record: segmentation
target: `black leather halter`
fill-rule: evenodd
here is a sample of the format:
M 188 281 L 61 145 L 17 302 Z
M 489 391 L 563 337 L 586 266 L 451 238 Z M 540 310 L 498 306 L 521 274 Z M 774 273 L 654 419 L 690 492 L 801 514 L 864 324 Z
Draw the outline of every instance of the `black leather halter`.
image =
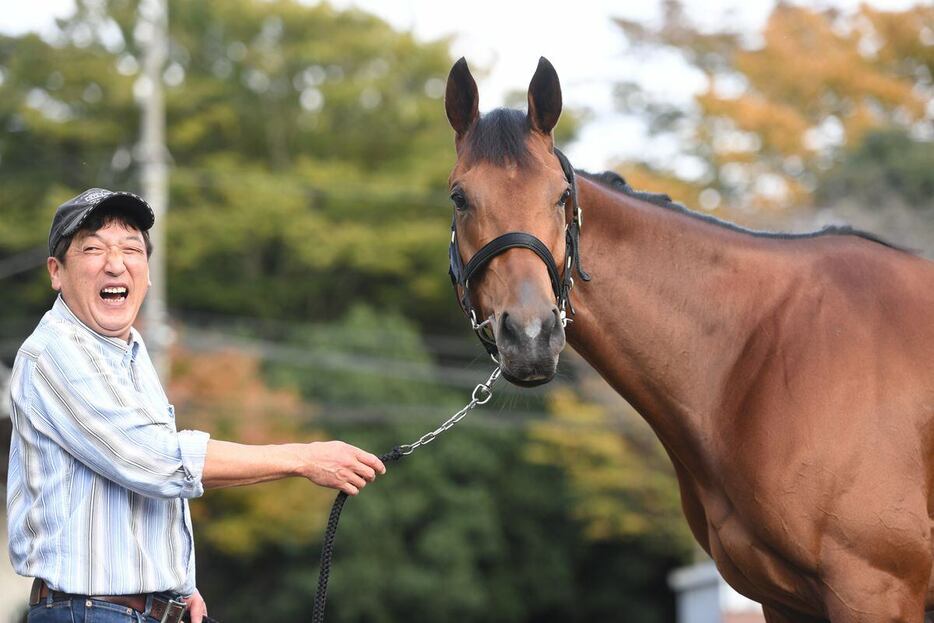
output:
M 452 231 L 449 252 L 450 267 L 449 272 L 460 305 L 484 347 L 493 359 L 497 360 L 498 350 L 489 319 L 480 322 L 470 300 L 469 281 L 496 256 L 511 248 L 526 248 L 536 253 L 545 264 L 548 271 L 563 326 L 569 321 L 566 309 L 573 315 L 575 310 L 569 300 L 574 281 L 572 275 L 574 269 L 585 282 L 592 278 L 581 268 L 579 239 L 582 223 L 582 213 L 578 198 L 575 173 L 566 156 L 557 149 L 553 149 L 571 189 L 566 205 L 572 213 L 566 224 L 566 257 L 563 273 L 559 273 L 557 265 L 547 246 L 534 235 L 523 232 L 508 232 L 494 239 L 485 245 L 464 265 L 460 255 L 456 230 L 456 214 L 452 222 Z

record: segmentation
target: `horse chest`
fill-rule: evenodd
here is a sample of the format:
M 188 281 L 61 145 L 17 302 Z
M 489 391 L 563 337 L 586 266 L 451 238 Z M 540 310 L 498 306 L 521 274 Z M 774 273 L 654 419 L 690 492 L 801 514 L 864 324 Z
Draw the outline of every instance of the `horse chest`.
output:
M 777 603 L 792 607 L 799 611 L 820 614 L 812 604 L 818 603 L 820 588 L 817 576 L 800 567 L 793 559 L 793 554 L 788 551 L 785 543 L 763 538 L 761 529 L 756 525 L 763 518 L 741 515 L 723 499 L 711 500 L 709 495 L 704 505 L 707 516 L 709 553 L 716 563 L 721 574 L 728 583 L 744 595 L 762 603 Z

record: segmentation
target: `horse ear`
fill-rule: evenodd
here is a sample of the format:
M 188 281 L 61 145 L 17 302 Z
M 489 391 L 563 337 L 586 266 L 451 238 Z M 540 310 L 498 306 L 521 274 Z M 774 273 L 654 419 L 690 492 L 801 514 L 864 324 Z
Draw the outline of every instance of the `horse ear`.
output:
M 537 69 L 530 83 L 528 93 L 528 116 L 531 127 L 544 134 L 550 134 L 559 119 L 562 108 L 562 100 L 560 84 L 556 71 L 550 62 L 545 57 L 540 57 Z
M 478 105 L 479 99 L 477 85 L 470 72 L 465 58 L 461 57 L 453 66 L 448 77 L 445 96 L 445 107 L 447 116 L 452 127 L 455 131 L 459 140 L 472 126 L 479 116 Z

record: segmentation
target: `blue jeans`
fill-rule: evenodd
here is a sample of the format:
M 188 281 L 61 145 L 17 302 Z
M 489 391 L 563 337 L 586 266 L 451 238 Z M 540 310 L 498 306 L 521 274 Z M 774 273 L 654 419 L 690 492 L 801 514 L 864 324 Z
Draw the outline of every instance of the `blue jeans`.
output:
M 28 614 L 27 623 L 157 623 L 156 619 L 142 614 L 133 609 L 103 601 L 83 598 L 75 598 L 57 601 L 49 601 L 44 598 L 39 604 L 31 607 Z

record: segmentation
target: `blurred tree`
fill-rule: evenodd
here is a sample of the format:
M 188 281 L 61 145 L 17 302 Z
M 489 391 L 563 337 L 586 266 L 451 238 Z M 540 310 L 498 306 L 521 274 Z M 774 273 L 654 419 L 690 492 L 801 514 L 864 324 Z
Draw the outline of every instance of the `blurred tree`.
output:
M 209 431 L 215 438 L 254 444 L 279 443 L 300 440 L 311 441 L 324 438 L 322 433 L 309 427 L 312 409 L 303 403 L 295 391 L 287 388 L 271 388 L 262 380 L 257 359 L 244 353 L 230 350 L 213 353 L 196 353 L 176 346 L 172 359 L 172 381 L 168 388 L 178 414 L 179 427 Z M 270 546 L 307 546 L 320 538 L 318 527 L 326 522 L 330 493 L 301 479 L 289 479 L 256 487 L 223 489 L 210 492 L 191 506 L 199 542 L 203 540 L 208 547 L 228 556 L 250 556 Z
M 362 366 L 331 370 L 323 369 L 309 375 L 306 368 L 277 362 L 266 365 L 266 374 L 274 384 L 296 387 L 306 399 L 321 403 L 353 407 L 372 407 L 418 403 L 438 405 L 439 409 L 456 406 L 463 396 L 442 389 L 435 379 L 435 368 L 416 328 L 412 323 L 394 314 L 379 314 L 370 308 L 358 303 L 340 322 L 310 327 L 298 326 L 287 335 L 290 344 L 307 350 L 318 358 L 337 357 L 356 357 L 359 362 L 372 358 L 377 365 L 367 368 Z M 394 367 L 398 375 L 387 375 L 382 368 L 387 365 Z
M 206 310 L 282 318 L 323 319 L 338 317 L 357 298 L 413 313 L 426 322 L 451 316 L 443 272 L 444 238 L 438 236 L 447 217 L 445 187 L 451 139 L 439 102 L 450 61 L 446 42 L 417 43 L 410 34 L 396 32 L 379 19 L 356 10 L 338 11 L 325 4 L 310 7 L 287 1 L 264 3 L 241 0 L 228 3 L 173 3 L 170 13 L 173 48 L 171 65 L 185 78 L 168 96 L 170 149 L 179 166 L 174 175 L 170 237 L 183 251 L 174 258 L 172 295 Z
M 93 44 L 90 30 L 63 30 L 58 40 L 50 44 L 31 34 L 20 37 L 0 36 L 0 144 L 0 257 L 26 258 L 14 265 L 3 281 L 8 303 L 0 309 L 0 321 L 5 337 L 26 335 L 49 305 L 52 295 L 43 265 L 49 225 L 54 206 L 92 184 L 132 187 L 118 157 L 120 145 L 133 146 L 138 114 L 131 96 L 131 79 L 114 69 L 115 56 L 101 44 Z
M 822 176 L 816 194 L 817 200 L 824 205 L 835 203 L 841 200 L 857 198 L 867 204 L 884 205 L 895 200 L 920 211 L 934 211 L 934 147 L 931 143 L 914 140 L 901 129 L 883 129 L 869 132 L 861 143 L 852 150 L 845 153 L 841 161 L 832 169 Z
M 934 147 L 928 142 L 915 140 L 902 129 L 889 127 L 869 132 L 861 144 L 844 154 L 840 162 L 820 176 L 815 196 L 817 210 L 811 215 L 803 215 L 803 228 L 812 229 L 816 226 L 844 223 L 869 231 L 877 232 L 893 242 L 934 259 Z
M 530 431 L 529 458 L 538 462 L 563 466 L 572 482 L 576 516 L 584 523 L 589 537 L 594 540 L 649 538 L 668 554 L 679 553 L 686 555 L 691 549 L 692 539 L 683 520 L 678 489 L 668 458 L 658 443 L 639 445 L 619 434 L 607 434 L 614 424 L 602 405 L 582 401 L 570 388 L 556 391 L 549 395 L 549 419 L 533 424 Z
M 675 172 L 657 168 L 645 162 L 628 162 L 618 166 L 618 171 L 629 185 L 635 189 L 651 192 L 664 193 L 670 196 L 673 200 L 693 209 L 715 210 L 720 206 L 718 193 L 710 188 L 705 188 L 702 184 L 679 177 Z
M 280 318 L 334 318 L 360 296 L 389 308 L 404 309 L 428 324 L 456 322 L 444 266 L 448 205 L 444 189 L 453 141 L 440 102 L 450 60 L 447 41 L 423 43 L 358 10 L 339 11 L 326 4 L 308 6 L 289 0 L 270 2 L 235 0 L 222 3 L 170 2 L 170 57 L 166 68 L 168 148 L 173 160 L 168 260 L 170 305 L 186 309 Z M 138 189 L 136 152 L 139 118 L 135 100 L 146 97 L 147 85 L 140 77 L 140 42 L 148 33 L 136 23 L 136 0 L 111 0 L 105 3 L 80 1 L 76 15 L 60 22 L 60 33 L 49 43 L 33 35 L 0 38 L 0 124 L 7 130 L 0 138 L 0 185 L 5 218 L 0 225 L 0 258 L 43 245 L 52 206 L 90 185 Z M 21 276 L 15 286 L 25 295 L 0 313 L 38 315 L 51 296 L 39 270 Z
M 704 164 L 705 172 L 695 186 L 712 190 L 705 203 L 711 208 L 721 204 L 759 208 L 806 203 L 815 188 L 818 175 L 840 159 L 844 150 L 856 147 L 871 129 L 891 124 L 932 139 L 930 125 L 934 112 L 930 104 L 934 61 L 934 7 L 924 4 L 901 11 L 880 11 L 864 5 L 856 12 L 844 13 L 834 9 L 818 10 L 787 3 L 777 3 L 759 39 L 728 30 L 710 32 L 692 24 L 679 0 L 665 0 L 662 23 L 656 28 L 625 20 L 616 20 L 634 49 L 646 53 L 662 49 L 679 51 L 691 66 L 706 77 L 708 87 L 695 98 L 696 108 L 687 112 L 661 102 L 634 84 L 619 85 L 619 101 L 624 110 L 647 117 L 655 133 L 670 133 L 694 146 L 689 151 Z

